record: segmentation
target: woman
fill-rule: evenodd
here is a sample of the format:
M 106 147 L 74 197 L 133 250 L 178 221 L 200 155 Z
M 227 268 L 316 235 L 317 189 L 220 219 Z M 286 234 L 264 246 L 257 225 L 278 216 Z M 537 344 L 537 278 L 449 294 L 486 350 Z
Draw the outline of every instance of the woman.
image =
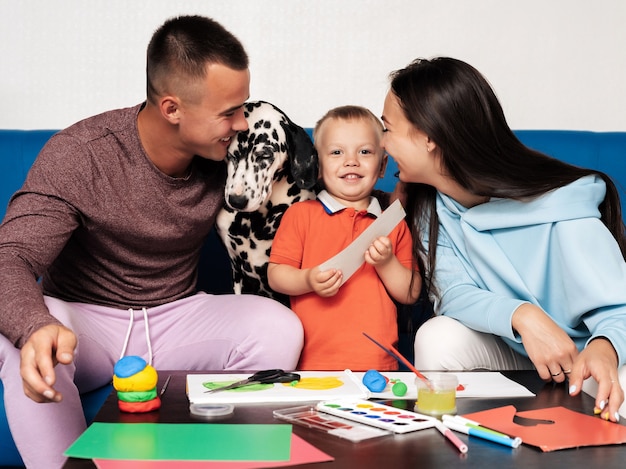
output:
M 499 102 L 484 77 L 470 65 L 450 57 L 417 61 L 391 75 L 391 88 L 385 100 L 383 119 L 386 129 L 383 145 L 397 163 L 413 232 L 414 250 L 424 276 L 424 283 L 438 313 L 418 330 L 415 341 L 416 368 L 426 369 L 536 369 L 542 380 L 569 381 L 569 394 L 576 395 L 583 388 L 596 396 L 596 413 L 611 421 L 619 420 L 626 374 L 626 242 L 618 193 L 608 176 L 596 171 L 575 167 L 525 147 L 509 128 Z M 621 408 L 621 415 L 626 417 L 626 405 Z

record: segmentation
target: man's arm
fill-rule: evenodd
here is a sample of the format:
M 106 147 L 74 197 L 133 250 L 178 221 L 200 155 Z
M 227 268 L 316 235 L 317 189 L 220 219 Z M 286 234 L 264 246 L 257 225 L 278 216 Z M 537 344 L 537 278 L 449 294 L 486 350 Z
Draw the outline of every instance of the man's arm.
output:
M 64 167 L 72 159 L 63 157 L 81 149 L 71 139 L 54 137 L 46 145 L 33 165 L 22 188 L 11 198 L 4 221 L 0 227 L 0 332 L 17 347 L 21 349 L 21 361 L 20 368 L 26 395 L 38 402 L 58 401 L 62 397 L 53 388 L 56 380 L 54 366 L 58 363 L 66 364 L 72 362 L 76 339 L 74 333 L 62 325 L 48 311 L 38 279 L 59 254 L 78 225 L 79 217 L 71 203 L 63 199 L 64 187 L 76 187 L 79 180 L 70 168 Z
M 53 230 L 53 226 L 60 215 L 43 215 L 22 210 L 25 200 L 34 198 L 38 200 L 43 196 L 38 195 L 20 200 L 21 195 L 14 199 L 10 205 L 4 223 L 0 228 L 0 332 L 21 349 L 21 362 L 20 367 L 25 394 L 36 402 L 53 402 L 61 400 L 61 396 L 53 387 L 56 380 L 54 366 L 58 363 L 66 364 L 71 363 L 76 342 L 74 334 L 50 314 L 44 302 L 42 291 L 37 279 L 63 246 L 66 238 Z M 57 239 L 57 243 L 49 241 Z M 51 213 L 55 213 L 51 206 Z
M 0 332 L 18 347 L 22 346 L 34 331 L 46 325 L 59 323 L 49 313 L 44 303 L 41 287 L 38 283 L 38 279 L 52 263 L 64 247 L 79 223 L 79 214 L 63 195 L 70 189 L 74 192 L 84 178 L 77 172 L 71 155 L 82 154 L 80 144 L 70 137 L 57 134 L 45 145 L 32 167 L 23 186 L 11 199 L 3 222 L 0 226 Z

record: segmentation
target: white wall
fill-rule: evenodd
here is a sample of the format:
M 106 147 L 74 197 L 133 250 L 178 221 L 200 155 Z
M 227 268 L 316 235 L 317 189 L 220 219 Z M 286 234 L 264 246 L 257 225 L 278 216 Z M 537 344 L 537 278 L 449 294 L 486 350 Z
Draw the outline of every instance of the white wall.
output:
M 307 0 L 0 0 L 0 128 L 60 128 L 97 112 L 136 104 L 145 98 L 145 49 L 152 33 L 165 19 L 178 14 L 201 14 L 215 18 L 237 35 L 247 48 L 251 61 L 252 81 L 251 98 L 271 101 L 289 114 L 299 125 L 310 126 L 330 107 L 347 103 L 366 105 L 379 115 L 388 84 L 388 74 L 419 56 L 449 55 L 468 61 L 484 73 L 497 91 L 512 128 L 626 130 L 626 1 L 615 0 Z

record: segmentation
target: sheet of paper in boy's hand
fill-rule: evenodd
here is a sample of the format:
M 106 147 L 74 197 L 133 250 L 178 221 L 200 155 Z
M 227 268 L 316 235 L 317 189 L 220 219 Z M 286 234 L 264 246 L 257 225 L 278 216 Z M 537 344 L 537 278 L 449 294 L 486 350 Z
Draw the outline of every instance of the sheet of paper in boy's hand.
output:
M 348 246 L 338 254 L 323 263 L 319 267 L 321 272 L 322 271 L 334 268 L 342 271 L 343 277 L 342 284 L 346 282 L 359 268 L 365 260 L 364 253 L 374 240 L 379 237 L 388 235 L 405 216 L 405 212 L 399 200 L 396 200 L 360 235 Z

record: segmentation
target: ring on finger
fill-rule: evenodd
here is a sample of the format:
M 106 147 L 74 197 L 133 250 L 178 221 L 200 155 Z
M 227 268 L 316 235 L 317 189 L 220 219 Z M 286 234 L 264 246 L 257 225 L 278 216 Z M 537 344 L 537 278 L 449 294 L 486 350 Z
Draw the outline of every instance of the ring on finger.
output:
M 559 371 L 559 372 L 555 374 L 551 374 L 552 377 L 556 377 L 560 375 L 561 373 L 562 375 L 562 371 Z
M 572 370 L 570 369 L 566 369 L 568 370 L 563 370 L 564 375 L 565 374 L 567 374 L 571 373 Z

